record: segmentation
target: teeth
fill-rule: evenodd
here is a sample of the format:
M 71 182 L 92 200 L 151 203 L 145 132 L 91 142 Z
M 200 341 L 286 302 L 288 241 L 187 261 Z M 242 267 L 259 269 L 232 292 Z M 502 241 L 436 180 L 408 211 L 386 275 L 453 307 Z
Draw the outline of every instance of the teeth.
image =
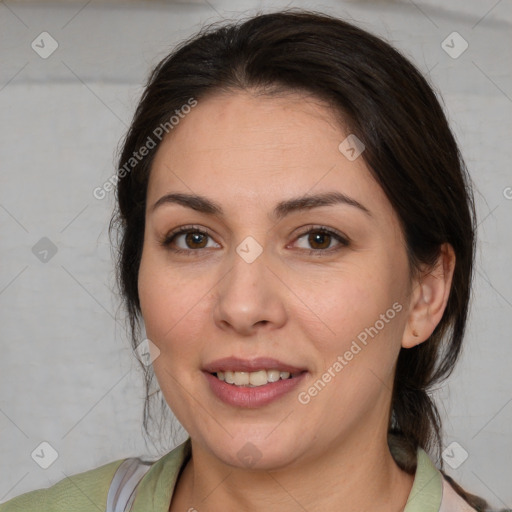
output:
M 222 381 L 239 386 L 255 387 L 264 385 L 268 383 L 275 382 L 281 379 L 284 380 L 289 379 L 291 375 L 290 372 L 281 372 L 278 370 L 273 369 L 269 370 L 261 370 L 253 372 L 236 372 L 228 371 L 224 372 L 220 371 L 216 373 L 217 378 Z
M 262 371 L 252 372 L 248 375 L 249 379 L 248 379 L 250 384 L 254 386 L 259 386 L 264 385 L 268 383 L 267 371 L 265 370 L 260 370 Z
M 268 382 L 277 382 L 280 378 L 280 372 L 277 370 L 268 370 L 267 372 L 267 376 Z
M 233 372 L 233 374 L 234 384 L 238 386 L 247 385 L 249 384 L 249 373 L 247 372 Z

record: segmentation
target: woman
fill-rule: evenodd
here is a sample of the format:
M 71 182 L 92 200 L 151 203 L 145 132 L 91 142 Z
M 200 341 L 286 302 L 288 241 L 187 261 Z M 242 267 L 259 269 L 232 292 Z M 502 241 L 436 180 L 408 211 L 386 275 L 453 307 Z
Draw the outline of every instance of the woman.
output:
M 286 510 L 488 511 L 485 501 L 464 491 L 441 472 L 441 420 L 427 391 L 450 375 L 461 349 L 470 294 L 474 247 L 474 204 L 464 163 L 442 110 L 431 88 L 413 65 L 382 40 L 334 17 L 306 11 L 292 10 L 256 16 L 242 23 L 208 29 L 182 44 L 153 70 L 123 145 L 117 180 L 118 207 L 110 226 L 120 232 L 118 278 L 131 323 L 133 348 L 139 348 L 142 318 L 153 365 L 144 365 L 148 394 L 154 370 L 162 395 L 190 437 L 152 465 L 129 459 L 113 462 L 42 490 L 27 493 L 0 506 L 0 512 L 39 510 L 114 510 L 151 511 Z

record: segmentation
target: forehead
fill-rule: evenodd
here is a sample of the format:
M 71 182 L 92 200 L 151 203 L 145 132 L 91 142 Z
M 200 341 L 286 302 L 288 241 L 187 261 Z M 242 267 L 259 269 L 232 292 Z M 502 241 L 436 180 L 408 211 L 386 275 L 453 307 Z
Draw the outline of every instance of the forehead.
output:
M 271 206 L 286 197 L 337 190 L 362 202 L 370 200 L 373 207 L 380 206 L 383 210 L 391 208 L 383 192 L 373 178 L 361 157 L 351 161 L 340 151 L 339 146 L 348 135 L 328 105 L 317 99 L 296 93 L 277 96 L 262 96 L 243 91 L 215 95 L 199 102 L 179 123 L 162 142 L 153 161 L 148 188 L 148 206 L 162 194 L 177 191 L 207 195 L 226 205 L 226 209 L 240 210 L 240 205 Z

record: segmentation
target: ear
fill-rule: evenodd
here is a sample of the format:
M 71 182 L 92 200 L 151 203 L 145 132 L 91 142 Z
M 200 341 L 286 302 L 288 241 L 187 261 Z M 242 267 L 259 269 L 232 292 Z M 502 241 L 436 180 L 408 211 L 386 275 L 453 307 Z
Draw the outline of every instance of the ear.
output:
M 453 248 L 450 244 L 446 243 L 441 246 L 439 256 L 434 267 L 422 272 L 413 280 L 411 299 L 407 322 L 404 330 L 401 347 L 410 348 L 427 340 L 431 335 L 443 316 L 450 293 L 456 257 Z

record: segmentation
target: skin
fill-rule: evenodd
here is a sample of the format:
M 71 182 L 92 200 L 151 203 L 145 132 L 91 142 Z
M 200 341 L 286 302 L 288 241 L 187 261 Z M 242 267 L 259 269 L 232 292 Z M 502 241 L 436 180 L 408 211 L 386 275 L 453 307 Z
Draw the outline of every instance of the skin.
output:
M 444 245 L 436 267 L 412 276 L 397 215 L 360 157 L 350 162 L 337 147 L 347 136 L 324 103 L 292 93 L 275 97 L 259 96 L 252 91 L 237 91 L 202 99 L 161 144 L 155 157 L 148 185 L 145 236 L 139 275 L 139 295 L 147 336 L 161 352 L 152 364 L 165 399 L 192 439 L 192 457 L 178 481 L 169 510 L 217 511 L 221 510 L 272 511 L 312 510 L 343 511 L 403 511 L 414 479 L 395 464 L 386 442 L 394 372 L 398 353 L 427 339 L 441 318 L 447 302 L 454 262 L 453 249 Z M 204 364 L 229 355 L 244 358 L 271 357 L 308 370 L 302 385 L 271 404 L 249 410 L 224 404 L 211 391 L 201 370 Z M 372 326 L 397 302 L 403 307 L 323 389 L 306 404 L 299 403 L 298 394 L 309 389 L 366 328 Z M 365 206 L 370 214 L 348 204 L 336 204 L 291 213 L 277 222 L 270 216 L 276 203 L 293 197 L 332 191 L 341 192 Z M 217 202 L 225 212 L 223 217 L 208 215 L 177 204 L 165 204 L 153 210 L 156 200 L 171 192 L 198 194 Z M 177 237 L 169 247 L 160 243 L 172 230 L 188 224 L 196 225 L 210 236 L 187 241 L 185 234 Z M 235 249 L 248 235 L 254 238 L 264 251 L 250 264 Z M 318 225 L 341 232 L 351 241 L 345 246 L 329 235 L 323 240 L 313 236 Z M 250 441 L 261 458 L 249 465 L 236 455 Z M 176 254 L 171 248 L 189 250 L 188 254 Z

